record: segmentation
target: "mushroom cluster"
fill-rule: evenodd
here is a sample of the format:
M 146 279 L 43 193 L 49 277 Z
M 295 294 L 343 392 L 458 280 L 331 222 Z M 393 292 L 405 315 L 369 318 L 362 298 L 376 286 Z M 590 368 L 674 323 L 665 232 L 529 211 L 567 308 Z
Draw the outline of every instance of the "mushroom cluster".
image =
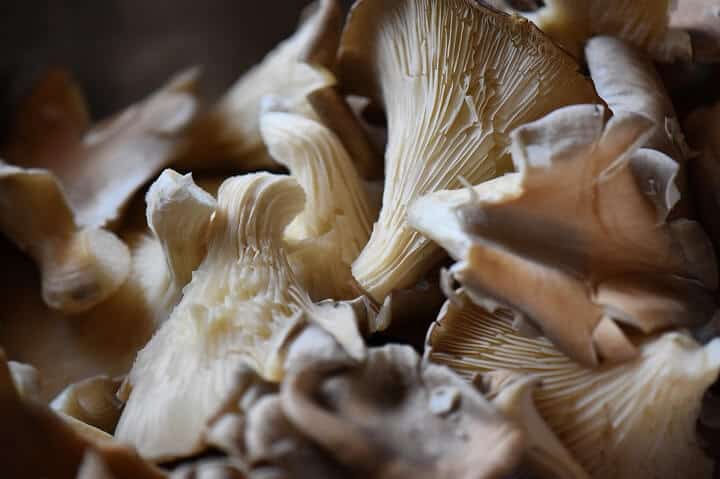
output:
M 298 29 L 206 109 L 196 91 L 199 70 L 181 72 L 152 96 L 93 126 L 79 86 L 65 70 L 50 71 L 18 107 L 0 151 L 0 275 L 6 306 L 0 321 L 0 476 L 11 478 L 219 478 L 664 479 L 713 477 L 720 417 L 716 383 L 720 374 L 719 254 L 720 239 L 720 104 L 703 74 L 679 83 L 668 61 L 687 72 L 720 70 L 720 7 L 712 1 L 357 0 L 346 17 L 338 0 L 317 0 L 304 11 Z

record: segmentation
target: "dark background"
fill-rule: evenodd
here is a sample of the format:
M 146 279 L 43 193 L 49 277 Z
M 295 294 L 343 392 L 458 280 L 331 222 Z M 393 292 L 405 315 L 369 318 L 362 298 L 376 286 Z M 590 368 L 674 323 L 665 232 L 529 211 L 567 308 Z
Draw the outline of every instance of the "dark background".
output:
M 54 0 L 0 0 L 0 130 L 6 124 L 8 113 L 17 101 L 47 68 L 55 66 L 68 67 L 83 87 L 95 118 L 107 115 L 141 98 L 163 84 L 171 74 L 193 65 L 203 65 L 203 92 L 212 97 L 223 91 L 247 68 L 258 61 L 279 41 L 292 33 L 302 8 L 311 2 L 307 0 L 82 0 L 71 1 Z M 341 1 L 347 6 L 351 1 Z

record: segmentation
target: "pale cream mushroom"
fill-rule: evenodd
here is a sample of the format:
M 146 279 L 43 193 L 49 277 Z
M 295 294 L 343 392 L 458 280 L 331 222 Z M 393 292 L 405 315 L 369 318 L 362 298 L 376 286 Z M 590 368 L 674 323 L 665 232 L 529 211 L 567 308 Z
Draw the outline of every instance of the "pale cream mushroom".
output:
M 313 116 L 313 109 L 306 99 L 310 93 L 335 85 L 336 81 L 331 72 L 325 66 L 332 63 L 337 46 L 342 17 L 340 8 L 336 0 L 318 0 L 306 9 L 296 32 L 277 46 L 257 65 L 244 74 L 212 108 L 200 116 L 191 129 L 185 150 L 179 154 L 178 165 L 195 171 L 224 165 L 245 171 L 277 167 L 266 151 L 260 134 L 259 121 L 263 98 L 269 95 L 276 95 L 283 98 L 288 109 Z M 312 60 L 314 64 L 305 63 Z
M 85 311 L 105 300 L 123 284 L 130 271 L 130 257 L 126 246 L 113 234 L 102 229 L 118 219 L 131 196 L 171 160 L 181 132 L 194 115 L 196 104 L 192 91 L 196 74 L 188 72 L 173 78 L 167 85 L 144 101 L 91 128 L 85 106 L 77 87 L 64 72 L 50 72 L 21 107 L 9 134 L 10 142 L 1 151 L 10 164 L 0 162 L 0 230 L 31 256 L 42 270 L 43 298 L 50 307 L 71 313 Z
M 260 122 L 262 135 L 269 152 L 277 162 L 287 167 L 305 192 L 305 208 L 286 228 L 285 237 L 289 244 L 291 264 L 301 283 L 315 300 L 331 298 L 338 299 L 352 299 L 358 295 L 351 272 L 351 265 L 367 242 L 375 215 L 371 208 L 361 179 L 349 155 L 336 135 L 326 127 L 316 121 L 295 114 L 279 112 L 268 112 L 263 114 Z
M 41 400 L 41 382 L 39 373 L 36 368 L 30 365 L 14 361 L 8 361 L 7 364 L 16 390 L 19 396 L 24 399 Z
M 660 152 L 639 148 L 652 134 L 652 122 L 639 115 L 620 114 L 605 123 L 603 109 L 592 104 L 566 107 L 513 132 L 513 159 L 519 171 L 463 191 L 442 191 L 415 201 L 408 216 L 412 225 L 447 249 L 458 262 L 451 271 L 477 303 L 492 307 L 503 304 L 526 318 L 565 353 L 588 366 L 604 361 L 622 361 L 634 357 L 638 352 L 620 325 L 648 334 L 669 327 L 701 324 L 709 320 L 716 306 L 712 294 L 718 285 L 712 246 L 698 223 L 684 219 L 667 222 L 658 221 L 658 210 L 669 211 L 672 207 L 665 199 L 677 197 L 666 193 L 672 186 L 678 164 Z
M 208 419 L 215 413 L 231 389 L 235 372 L 244 365 L 250 365 L 264 378 L 277 381 L 284 377 L 286 349 L 307 326 L 315 324 L 328 330 L 354 359 L 364 357 L 364 345 L 356 324 L 366 319 L 358 316 L 352 304 L 329 302 L 315 304 L 293 275 L 284 249 L 283 236 L 285 228 L 304 207 L 304 193 L 298 184 L 289 177 L 260 173 L 228 179 L 220 188 L 217 208 L 210 225 L 207 253 L 169 318 L 140 353 L 128 377 L 124 397 L 130 393 L 115 434 L 118 439 L 135 445 L 144 457 L 160 460 L 189 455 L 203 448 L 203 432 Z
M 368 243 L 353 266 L 353 273 L 360 286 L 380 304 L 393 290 L 413 286 L 442 256 L 442 252 L 426 238 L 410 229 L 405 218 L 408 204 L 418 196 L 442 189 L 461 187 L 463 177 L 473 184 L 491 178 L 510 168 L 508 149 L 510 131 L 522 123 L 536 119 L 560 106 L 596 100 L 591 84 L 579 72 L 575 61 L 527 21 L 498 12 L 471 0 L 360 0 L 353 8 L 341 39 L 339 69 L 342 85 L 348 92 L 367 96 L 384 106 L 388 120 L 389 140 L 385 156 L 386 184 L 381 212 Z
M 462 308 L 449 304 L 428 334 L 427 358 L 432 362 L 448 366 L 469 380 L 478 373 L 504 370 L 540 379 L 533 395 L 538 411 L 576 461 L 594 478 L 636 479 L 642 477 L 666 479 L 681 477 L 712 478 L 713 463 L 701 447 L 696 429 L 703 394 L 716 380 L 720 371 L 720 338 L 704 346 L 699 345 L 686 332 L 670 332 L 644 339 L 640 344 L 637 357 L 621 365 L 607 365 L 594 369 L 582 366 L 565 356 L 545 338 L 529 338 L 521 335 L 513 328 L 511 317 L 491 313 L 467 301 Z
M 153 310 L 156 323 L 164 321 L 180 298 L 183 287 L 189 283 L 193 272 L 201 264 L 207 249 L 207 237 L 211 218 L 216 208 L 216 199 L 203 189 L 195 184 L 191 174 L 181 175 L 169 169 L 164 171 L 150 187 L 146 195 L 146 218 L 152 237 L 142 238 L 133 252 L 133 270 L 131 281 L 136 282 L 148 307 Z
M 689 33 L 670 25 L 670 17 L 677 4 L 677 0 L 545 0 L 540 7 L 521 13 L 578 58 L 582 56 L 585 42 L 594 35 L 605 34 L 620 38 L 648 51 L 652 56 L 661 61 L 688 60 L 692 58 L 693 48 Z M 497 4 L 512 5 L 510 0 L 498 0 Z

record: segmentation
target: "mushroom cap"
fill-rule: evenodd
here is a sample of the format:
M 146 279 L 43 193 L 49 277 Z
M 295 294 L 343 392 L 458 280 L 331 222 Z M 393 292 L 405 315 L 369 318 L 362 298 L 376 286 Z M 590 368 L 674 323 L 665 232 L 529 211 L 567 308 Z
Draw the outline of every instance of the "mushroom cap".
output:
M 350 266 L 363 248 L 369 237 L 374 215 L 360 177 L 343 145 L 334 133 L 318 122 L 295 114 L 279 112 L 266 112 L 261 119 L 261 133 L 270 153 L 277 162 L 287 167 L 304 190 L 306 201 L 304 210 L 298 214 L 285 230 L 285 237 L 290 244 L 292 268 L 313 299 L 350 299 L 357 296 L 353 283 Z
M 429 241 L 408 227 L 405 217 L 408 204 L 418 196 L 442 189 L 461 187 L 461 177 L 475 184 L 510 169 L 508 135 L 517 125 L 536 119 L 560 106 L 596 100 L 592 86 L 579 72 L 575 61 L 527 21 L 498 12 L 471 0 L 361 0 L 354 5 L 342 35 L 338 68 L 343 88 L 349 93 L 367 96 L 384 106 L 387 115 L 389 138 L 386 153 L 386 185 L 380 217 L 363 252 L 353 265 L 353 273 L 359 284 L 376 302 L 382 303 L 392 290 L 412 286 L 442 257 L 441 251 Z
M 714 0 L 683 0 L 678 2 L 675 9 L 671 15 L 671 27 L 684 30 L 689 33 L 692 45 L 693 61 L 707 63 L 720 61 L 720 23 L 718 19 L 720 15 L 720 5 Z
M 283 248 L 283 234 L 286 226 L 304 207 L 303 190 L 289 177 L 259 173 L 227 179 L 218 192 L 218 206 L 210 226 L 207 253 L 170 317 L 140 353 L 127 379 L 130 394 L 116 431 L 117 439 L 134 444 L 143 456 L 157 460 L 187 456 L 204 448 L 203 433 L 207 421 L 215 413 L 233 386 L 232 379 L 239 368 L 249 364 L 264 378 L 277 381 L 283 377 L 287 347 L 302 329 L 313 323 L 325 328 L 356 358 L 363 358 L 364 346 L 357 329 L 357 317 L 352 305 L 344 303 L 314 304 L 294 276 Z
M 416 352 L 407 346 L 389 345 L 369 350 L 366 362 L 355 366 L 329 361 L 298 363 L 281 386 L 282 406 L 291 423 L 304 435 L 319 445 L 339 463 L 351 469 L 364 472 L 366 477 L 391 478 L 407 477 L 460 478 L 496 478 L 513 471 L 524 450 L 524 437 L 475 390 L 444 368 L 433 365 L 422 365 Z
M 519 172 L 477 186 L 468 191 L 436 193 L 412 206 L 409 218 L 412 225 L 447 248 L 460 262 L 451 269 L 454 276 L 465 286 L 472 299 L 482 305 L 500 303 L 525 316 L 564 352 L 585 365 L 596 365 L 601 361 L 621 361 L 633 357 L 637 351 L 616 322 L 647 334 L 674 326 L 699 325 L 709 320 L 716 306 L 712 294 L 718 283 L 711 245 L 698 223 L 683 219 L 658 223 L 658 208 L 668 212 L 673 204 L 665 204 L 678 164 L 655 150 L 639 149 L 652 132 L 650 121 L 638 115 L 619 114 L 605 124 L 603 110 L 593 104 L 565 107 L 535 122 L 524 125 L 513 133 L 513 158 Z M 430 214 L 446 208 L 436 226 L 429 220 Z M 458 206 L 465 195 L 466 206 Z
M 507 371 L 536 378 L 540 381 L 533 394 L 538 411 L 564 445 L 592 477 L 636 478 L 649 476 L 663 478 L 712 476 L 712 462 L 704 453 L 698 441 L 696 426 L 703 394 L 716 379 L 720 370 L 720 339 L 701 347 L 685 332 L 669 332 L 642 340 L 637 358 L 619 365 L 607 365 L 594 369 L 584 367 L 563 354 L 546 338 L 526 338 L 513 329 L 511 317 L 508 313 L 493 314 L 467 301 L 462 308 L 448 303 L 428 335 L 426 356 L 430 361 L 450 367 L 468 380 L 476 374 L 494 371 Z

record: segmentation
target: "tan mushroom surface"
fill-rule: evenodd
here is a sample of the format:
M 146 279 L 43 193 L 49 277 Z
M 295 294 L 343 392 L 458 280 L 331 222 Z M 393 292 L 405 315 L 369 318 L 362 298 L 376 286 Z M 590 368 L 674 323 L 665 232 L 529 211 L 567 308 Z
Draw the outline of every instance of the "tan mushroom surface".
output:
M 117 220 L 133 194 L 164 167 L 172 158 L 179 134 L 194 116 L 196 104 L 192 91 L 195 73 L 187 72 L 175 77 L 164 87 L 142 102 L 109 119 L 92 126 L 78 87 L 64 71 L 53 71 L 46 76 L 21 106 L 9 133 L 10 142 L 2 147 L 2 156 L 10 163 L 0 162 L 0 230 L 21 249 L 27 252 L 39 266 L 42 274 L 44 300 L 50 307 L 71 313 L 86 311 L 105 300 L 120 288 L 130 272 L 130 259 L 128 249 L 114 234 L 102 229 Z
M 521 13 L 577 57 L 582 57 L 585 42 L 594 35 L 611 35 L 622 39 L 645 50 L 660 61 L 689 60 L 693 55 L 693 45 L 689 34 L 670 21 L 672 12 L 684 1 L 666 0 L 545 0 L 539 8 Z M 513 2 L 499 0 L 506 7 Z
M 594 369 L 582 366 L 568 358 L 544 338 L 527 338 L 517 333 L 508 315 L 493 314 L 466 301 L 464 308 L 448 303 L 434 327 L 429 331 L 427 357 L 430 361 L 448 366 L 468 379 L 481 372 L 505 371 L 533 377 L 540 381 L 532 396 L 540 414 L 579 464 L 594 478 L 641 478 L 712 477 L 713 462 L 705 454 L 697 436 L 696 425 L 703 395 L 720 373 L 720 339 L 701 347 L 685 332 L 670 332 L 647 338 L 640 343 L 638 357 L 620 365 L 607 365 Z
M 202 433 L 208 419 L 214 414 L 230 391 L 232 377 L 241 365 L 249 364 L 265 379 L 280 381 L 285 371 L 284 357 L 288 346 L 302 329 L 311 323 L 326 328 L 352 356 L 360 359 L 364 354 L 364 345 L 358 331 L 358 323 L 362 322 L 352 304 L 332 302 L 314 303 L 294 276 L 284 249 L 283 234 L 286 227 L 304 207 L 304 192 L 290 177 L 259 173 L 228 179 L 220 188 L 217 207 L 210 226 L 207 253 L 171 315 L 139 354 L 128 377 L 123 399 L 128 399 L 115 434 L 118 439 L 135 445 L 143 456 L 155 460 L 165 460 L 188 455 L 203 448 Z
M 446 248 L 458 262 L 451 271 L 477 303 L 488 306 L 505 305 L 526 318 L 565 353 L 589 367 L 604 361 L 624 361 L 637 355 L 637 351 L 621 326 L 647 334 L 671 327 L 702 324 L 710 319 L 715 308 L 713 293 L 717 286 L 717 275 L 711 243 L 698 223 L 685 219 L 658 223 L 659 211 L 669 211 L 673 206 L 663 201 L 677 196 L 668 194 L 677 170 L 676 162 L 655 150 L 639 148 L 652 134 L 652 122 L 636 114 L 619 114 L 605 123 L 603 109 L 590 104 L 563 108 L 541 119 L 518 128 L 513 134 L 513 159 L 518 171 L 467 190 L 439 192 L 420 199 L 412 207 L 408 218 L 413 226 Z
M 367 96 L 384 106 L 387 115 L 389 140 L 385 154 L 385 187 L 381 212 L 368 243 L 353 265 L 353 273 L 361 288 L 380 304 L 394 290 L 412 286 L 442 257 L 442 252 L 428 240 L 408 227 L 405 218 L 407 205 L 418 196 L 442 189 L 461 187 L 461 177 L 474 184 L 493 177 L 511 168 L 508 152 L 510 131 L 524 122 L 536 119 L 558 107 L 580 102 L 592 102 L 596 99 L 591 85 L 578 71 L 576 62 L 528 22 L 496 11 L 471 0 L 396 0 L 390 1 L 364 0 L 356 3 L 350 14 L 341 40 L 339 68 L 342 84 L 347 92 Z

